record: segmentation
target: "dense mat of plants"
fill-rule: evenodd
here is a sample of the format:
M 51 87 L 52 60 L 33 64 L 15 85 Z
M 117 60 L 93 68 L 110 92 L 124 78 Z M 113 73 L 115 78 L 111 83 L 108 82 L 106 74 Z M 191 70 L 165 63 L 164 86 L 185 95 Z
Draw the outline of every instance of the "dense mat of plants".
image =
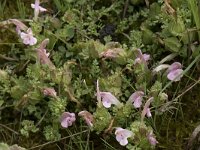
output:
M 200 55 L 199 51 L 200 25 L 200 4 L 194 0 L 108 0 L 37 0 L 33 1 L 19 0 L 12 2 L 8 0 L 2 0 L 0 4 L 0 137 L 0 149 L 6 150 L 11 149 L 68 149 L 85 150 L 120 149 L 137 150 L 160 149 L 197 149 L 200 145 L 198 136 L 200 131 L 199 122 L 199 101 L 199 63 Z

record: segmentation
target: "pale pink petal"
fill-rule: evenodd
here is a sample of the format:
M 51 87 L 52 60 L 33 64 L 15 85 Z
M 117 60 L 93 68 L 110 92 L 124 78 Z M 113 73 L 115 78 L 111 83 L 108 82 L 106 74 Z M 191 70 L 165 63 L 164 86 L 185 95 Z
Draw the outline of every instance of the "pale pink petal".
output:
M 141 107 L 142 103 L 142 97 L 144 96 L 144 92 L 142 91 L 137 91 L 133 93 L 129 98 L 127 102 L 127 103 L 131 103 L 132 104 L 133 102 L 134 107 L 137 108 Z
M 148 118 L 149 117 L 151 116 L 151 114 L 149 107 L 151 103 L 154 99 L 153 97 L 152 97 L 148 99 L 145 104 L 143 110 L 141 114 L 141 120 L 143 121 L 146 114 Z M 147 115 L 147 113 L 148 113 L 148 114 Z M 149 115 L 150 115 L 150 116 L 149 116 Z
M 31 37 L 29 42 L 29 46 L 30 44 L 31 46 L 36 44 L 37 43 L 37 39 L 35 37 Z
M 126 137 L 125 139 L 124 139 L 120 141 L 120 145 L 124 146 L 128 144 L 128 141 Z
M 57 95 L 57 94 L 54 88 L 45 88 L 43 89 L 43 93 L 45 96 L 49 96 L 56 97 Z
M 16 25 L 16 28 L 17 26 L 20 30 L 27 31 L 28 27 L 23 23 L 20 21 L 16 19 L 9 19 L 10 22 Z
M 19 36 L 21 33 L 20 27 L 18 26 L 16 26 L 16 31 Z
M 116 127 L 115 136 L 116 134 L 116 139 L 120 144 L 120 145 L 124 146 L 128 144 L 128 142 L 127 138 L 134 136 L 132 135 L 134 134 L 130 131 L 126 129 L 120 128 L 121 127 L 117 128 Z
M 152 115 L 150 109 L 151 108 L 147 108 L 147 112 L 146 113 L 147 117 L 152 117 Z
M 177 70 L 173 70 L 168 73 L 167 78 L 172 81 L 179 81 L 183 75 L 182 72 L 183 74 L 183 70 L 181 69 L 175 69 Z
M 135 108 L 140 108 L 142 104 L 142 99 L 143 98 L 139 97 L 135 99 L 133 104 Z
M 24 44 L 29 45 L 35 45 L 37 42 L 37 40 L 34 36 L 33 38 L 32 31 L 30 28 L 27 30 L 27 33 L 21 32 L 20 35 L 21 39 L 22 39 Z
M 23 32 L 22 31 L 20 35 L 21 39 L 24 39 L 25 38 L 27 34 Z
M 50 53 L 48 53 L 47 54 L 46 49 L 43 49 L 44 54 L 48 57 L 49 57 Z
M 121 107 L 121 105 L 122 105 L 116 97 L 109 92 L 100 92 L 100 95 L 102 99 L 102 104 L 103 102 L 104 107 L 108 108 L 112 106 L 110 105 L 113 104 L 117 106 Z
M 111 101 L 109 101 L 109 100 L 104 98 L 102 101 L 103 106 L 107 108 L 110 108 L 111 106 Z
M 60 122 L 61 120 L 61 126 L 65 128 L 66 128 L 72 125 L 73 123 L 74 121 L 75 123 L 76 117 L 75 119 L 75 114 L 74 113 L 64 112 L 61 116 Z
M 148 139 L 150 144 L 154 146 L 158 143 L 158 142 L 154 136 L 152 132 L 150 132 L 147 136 Z
M 90 112 L 86 111 L 82 111 L 77 114 L 82 117 L 83 117 L 83 118 L 88 126 L 91 127 L 93 127 L 93 120 L 94 122 L 93 116 Z
M 65 128 L 68 128 L 69 124 L 68 126 L 68 122 L 67 118 L 63 119 L 61 122 L 61 126 Z
M 39 7 L 40 12 L 44 12 L 48 10 L 40 6 Z
M 31 4 L 31 8 L 35 8 L 35 4 Z
M 101 53 L 100 54 L 101 57 L 110 58 L 117 58 L 115 57 L 119 56 L 120 53 L 124 51 L 123 49 L 119 48 L 111 48 L 113 49 L 108 49 L 104 51 Z
M 181 63 L 178 62 L 174 62 L 173 65 L 172 63 L 168 69 L 168 72 L 170 72 L 174 70 L 181 69 L 182 67 Z
M 139 49 L 137 49 L 137 56 L 134 62 L 134 64 L 135 64 L 139 63 L 137 64 L 144 63 L 146 64 L 149 59 L 150 61 L 150 55 L 146 54 L 142 54 L 142 51 Z
M 146 62 L 150 60 L 150 55 L 148 54 L 143 54 L 143 57 Z
M 136 58 L 134 62 L 134 64 L 140 64 L 142 62 L 140 58 Z
M 27 33 L 28 35 L 32 35 L 33 33 L 32 34 L 32 29 L 30 28 L 28 28 Z

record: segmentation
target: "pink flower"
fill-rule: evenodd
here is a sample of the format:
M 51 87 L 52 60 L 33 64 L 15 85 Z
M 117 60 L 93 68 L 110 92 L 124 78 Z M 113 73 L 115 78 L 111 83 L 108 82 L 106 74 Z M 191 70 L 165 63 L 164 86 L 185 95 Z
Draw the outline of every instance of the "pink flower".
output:
M 16 31 L 19 36 L 21 34 L 21 30 L 19 26 L 16 26 Z
M 77 114 L 82 117 L 83 117 L 83 118 L 88 126 L 91 127 L 93 127 L 93 120 L 94 122 L 93 116 L 90 112 L 86 111 L 82 111 Z
M 40 45 L 40 47 L 35 50 L 37 50 L 38 60 L 39 60 L 41 64 L 45 64 L 49 66 L 51 68 L 55 68 L 55 66 L 54 65 L 48 57 L 49 57 L 50 53 L 47 53 L 46 51 L 46 47 L 49 42 L 49 39 L 45 39 L 45 41 L 44 39 Z
M 100 55 L 101 57 L 110 58 L 116 58 L 122 51 L 123 53 L 123 49 L 119 48 L 112 48 L 114 49 L 109 49 L 105 51 L 103 51 Z
M 116 139 L 120 144 L 120 145 L 124 146 L 128 144 L 128 142 L 127 138 L 129 138 L 133 136 L 133 132 L 129 131 L 129 130 L 118 127 L 117 129 L 116 127 L 115 136 L 116 134 Z
M 142 104 L 142 97 L 144 96 L 144 92 L 142 91 L 137 91 L 133 93 L 129 98 L 128 102 L 126 103 L 133 103 L 134 107 L 136 108 L 140 108 Z
M 146 113 L 147 118 L 148 117 L 152 117 L 152 115 L 150 109 L 151 108 L 147 108 Z
M 102 99 L 103 106 L 107 108 L 110 108 L 112 104 L 117 105 L 115 106 L 121 107 L 122 105 L 116 97 L 114 96 L 109 92 L 100 92 L 100 95 Z
M 70 126 L 72 126 L 73 122 L 75 122 L 76 118 L 75 119 L 75 114 L 74 113 L 64 112 L 61 116 L 61 125 L 62 127 L 67 128 Z
M 43 93 L 45 96 L 49 96 L 56 97 L 57 95 L 57 94 L 54 88 L 45 88 L 43 89 Z
M 34 10 L 34 16 L 35 20 L 37 20 L 39 13 L 42 12 L 46 11 L 48 10 L 44 8 L 39 5 L 40 3 L 40 1 L 39 0 L 35 0 L 35 4 L 31 4 L 31 6 Z
M 150 104 L 153 100 L 155 98 L 152 97 L 148 99 L 144 106 L 141 116 L 141 118 L 142 122 L 146 114 L 147 117 L 151 117 L 152 116 L 150 110 L 149 105 L 150 107 Z
M 137 55 L 136 60 L 135 58 L 134 64 L 140 64 L 142 63 L 146 64 L 148 60 L 149 62 L 150 58 L 150 55 L 148 54 L 142 54 L 141 50 L 139 49 L 137 49 L 138 54 Z
M 30 27 L 27 31 L 27 33 L 23 32 L 20 33 L 20 36 L 23 41 L 24 44 L 29 45 L 35 45 L 37 42 L 37 40 L 34 36 L 33 38 L 33 34 L 31 29 Z
M 9 23 L 10 22 L 16 25 L 18 31 L 19 30 L 22 31 L 20 30 L 27 31 L 28 29 L 28 27 L 23 23 L 17 19 L 9 19 Z
M 167 71 L 168 72 L 167 77 L 169 80 L 174 81 L 179 81 L 183 75 L 182 72 L 183 74 L 182 65 L 178 62 L 174 62 L 174 63 L 170 65 Z
M 147 136 L 148 139 L 150 144 L 154 146 L 155 146 L 158 142 L 154 136 L 152 132 L 152 130 Z

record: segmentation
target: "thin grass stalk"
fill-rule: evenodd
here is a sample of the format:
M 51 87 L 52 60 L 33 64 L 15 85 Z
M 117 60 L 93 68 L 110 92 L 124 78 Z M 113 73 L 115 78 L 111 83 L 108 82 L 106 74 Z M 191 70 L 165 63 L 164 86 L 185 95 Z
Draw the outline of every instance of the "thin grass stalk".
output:
M 196 0 L 187 0 L 188 3 L 191 11 L 194 18 L 195 23 L 198 30 L 198 36 L 200 40 L 200 11 L 198 5 L 198 1 Z

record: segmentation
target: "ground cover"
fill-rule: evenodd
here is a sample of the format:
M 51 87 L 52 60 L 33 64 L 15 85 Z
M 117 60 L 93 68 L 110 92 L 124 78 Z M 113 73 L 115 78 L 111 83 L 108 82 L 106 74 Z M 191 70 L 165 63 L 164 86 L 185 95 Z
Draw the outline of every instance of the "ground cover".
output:
M 199 65 L 200 55 L 199 51 L 200 25 L 200 4 L 194 0 L 120 0 L 116 1 L 112 0 L 34 0 L 19 0 L 15 1 L 3 0 L 0 3 L 0 143 L 0 149 L 78 149 L 82 150 L 123 149 L 135 150 L 144 149 L 196 149 L 200 147 L 199 135 L 200 129 L 199 110 Z

